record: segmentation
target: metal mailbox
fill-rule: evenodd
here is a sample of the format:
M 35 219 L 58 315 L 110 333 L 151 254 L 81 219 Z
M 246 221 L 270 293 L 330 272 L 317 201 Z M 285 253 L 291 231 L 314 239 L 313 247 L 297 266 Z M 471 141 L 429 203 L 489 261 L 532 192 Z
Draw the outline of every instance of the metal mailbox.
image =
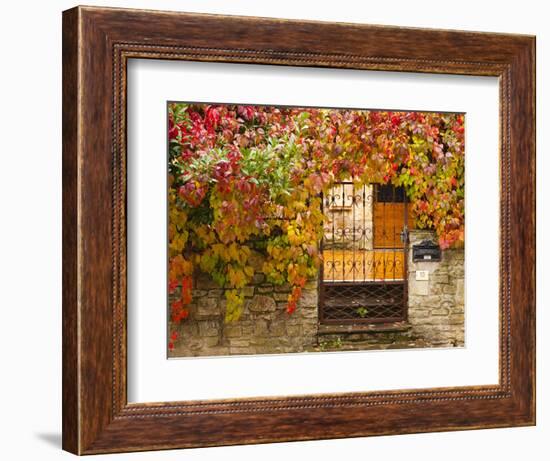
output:
M 413 262 L 426 261 L 441 261 L 441 249 L 437 244 L 430 240 L 425 240 L 420 243 L 413 246 Z

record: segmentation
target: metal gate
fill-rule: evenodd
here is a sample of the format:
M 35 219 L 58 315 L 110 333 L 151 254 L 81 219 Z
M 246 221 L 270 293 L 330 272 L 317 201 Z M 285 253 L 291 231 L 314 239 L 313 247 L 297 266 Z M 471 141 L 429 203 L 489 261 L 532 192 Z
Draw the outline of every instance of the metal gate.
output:
M 327 217 L 321 247 L 323 259 L 320 277 L 319 315 L 321 323 L 331 324 L 396 322 L 407 319 L 407 233 L 411 221 L 404 190 L 390 185 L 377 185 L 357 186 L 350 182 L 342 182 L 336 184 L 323 198 L 323 211 Z

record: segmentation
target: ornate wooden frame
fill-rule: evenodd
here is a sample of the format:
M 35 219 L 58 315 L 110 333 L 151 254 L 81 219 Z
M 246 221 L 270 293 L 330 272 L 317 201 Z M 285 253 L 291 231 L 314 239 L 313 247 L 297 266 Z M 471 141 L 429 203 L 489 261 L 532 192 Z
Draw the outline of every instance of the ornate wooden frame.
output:
M 531 36 L 401 28 L 380 26 L 85 7 L 79 7 L 63 12 L 63 449 L 82 454 L 283 441 L 530 425 L 535 424 L 535 38 Z M 501 183 L 500 380 L 498 385 L 288 397 L 129 404 L 126 399 L 125 244 L 125 154 L 126 62 L 131 58 L 207 61 L 499 76 L 500 82 Z

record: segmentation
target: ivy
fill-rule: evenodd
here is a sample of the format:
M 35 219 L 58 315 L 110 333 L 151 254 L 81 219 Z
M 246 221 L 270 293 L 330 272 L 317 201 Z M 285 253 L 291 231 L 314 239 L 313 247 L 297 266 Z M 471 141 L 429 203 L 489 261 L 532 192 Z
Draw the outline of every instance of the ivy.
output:
M 243 287 L 251 283 L 254 273 L 250 260 L 253 250 L 262 252 L 265 260 L 262 269 L 269 282 L 276 284 L 289 283 L 291 287 L 287 307 L 288 314 L 295 310 L 307 279 L 316 276 L 320 263 L 318 245 L 322 237 L 324 220 L 320 198 L 336 181 L 351 180 L 358 186 L 372 183 L 391 184 L 404 187 L 411 202 L 417 227 L 436 230 L 441 248 L 464 245 L 464 119 L 463 114 L 286 108 L 267 106 L 212 105 L 172 103 L 169 107 L 169 286 L 173 321 L 180 321 L 188 316 L 193 272 L 198 268 L 207 273 L 221 286 L 226 288 L 226 322 L 239 319 L 244 302 Z

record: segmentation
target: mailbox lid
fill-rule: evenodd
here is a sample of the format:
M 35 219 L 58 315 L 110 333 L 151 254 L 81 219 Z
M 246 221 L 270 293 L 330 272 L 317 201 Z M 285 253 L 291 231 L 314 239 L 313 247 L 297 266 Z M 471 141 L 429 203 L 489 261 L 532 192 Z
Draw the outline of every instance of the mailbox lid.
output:
M 441 261 L 441 250 L 439 246 L 433 241 L 425 240 L 420 243 L 413 246 L 413 261 Z

